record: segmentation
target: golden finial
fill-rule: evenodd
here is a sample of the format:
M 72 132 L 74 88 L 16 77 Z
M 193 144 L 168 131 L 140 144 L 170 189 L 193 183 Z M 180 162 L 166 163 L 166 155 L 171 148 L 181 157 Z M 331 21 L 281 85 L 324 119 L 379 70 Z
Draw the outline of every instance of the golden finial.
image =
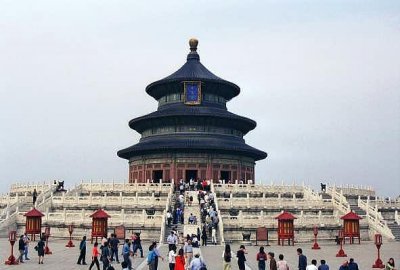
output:
M 196 51 L 197 49 L 198 44 L 198 40 L 196 38 L 192 38 L 189 40 L 190 50 L 192 51 Z

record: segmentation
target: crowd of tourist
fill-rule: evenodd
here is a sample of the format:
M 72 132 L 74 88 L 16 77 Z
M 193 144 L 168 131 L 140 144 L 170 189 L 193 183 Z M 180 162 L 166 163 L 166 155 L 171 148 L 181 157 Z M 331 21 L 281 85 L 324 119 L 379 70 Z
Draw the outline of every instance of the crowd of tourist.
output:
M 209 238 L 212 244 L 216 245 L 219 220 L 215 202 L 215 197 L 210 188 L 210 181 L 195 181 L 191 179 L 185 183 L 182 179 L 177 187 L 177 195 L 174 206 L 166 214 L 167 227 L 171 229 L 167 238 L 168 248 L 168 254 L 166 258 L 163 257 L 156 242 L 151 243 L 145 255 L 139 233 L 134 233 L 131 238 L 121 243 L 116 234 L 111 234 L 109 238 L 103 237 L 101 243 L 95 242 L 91 251 L 91 259 L 89 270 L 95 267 L 100 270 L 100 262 L 103 270 L 115 270 L 113 262 L 121 265 L 122 270 L 132 270 L 132 259 L 136 257 L 145 258 L 149 270 L 158 270 L 159 260 L 168 260 L 169 270 L 202 270 L 207 269 L 204 261 L 195 248 L 202 246 L 207 246 Z M 260 247 L 255 259 L 259 270 L 289 270 L 289 264 L 285 260 L 283 254 L 279 254 L 276 260 L 274 251 L 266 252 L 264 247 Z M 222 270 L 231 270 L 233 259 L 237 260 L 238 270 L 245 270 L 248 251 L 243 244 L 234 254 L 230 245 L 226 244 L 222 254 Z M 321 259 L 319 266 L 316 259 L 312 259 L 309 265 L 301 247 L 297 249 L 298 261 L 297 270 L 330 270 L 326 260 Z M 29 246 L 30 240 L 27 234 L 22 234 L 18 242 L 19 255 L 18 260 L 22 264 L 25 260 L 29 260 Z M 42 265 L 45 253 L 45 236 L 42 235 L 34 248 L 38 254 L 38 263 Z M 77 264 L 86 266 L 86 236 L 84 236 L 79 245 L 79 256 Z M 184 235 L 178 229 L 178 224 L 185 224 L 198 225 L 196 233 Z M 357 263 L 352 258 L 342 263 L 339 270 L 359 270 Z M 197 195 L 197 199 L 200 216 L 198 217 L 192 213 L 185 215 L 185 206 L 192 207 L 195 199 L 193 195 Z M 385 266 L 385 270 L 396 270 L 394 259 L 390 258 Z M 33 203 L 35 204 L 37 195 L 34 195 Z M 189 194 L 184 191 L 191 191 Z M 122 255 L 121 261 L 119 255 Z

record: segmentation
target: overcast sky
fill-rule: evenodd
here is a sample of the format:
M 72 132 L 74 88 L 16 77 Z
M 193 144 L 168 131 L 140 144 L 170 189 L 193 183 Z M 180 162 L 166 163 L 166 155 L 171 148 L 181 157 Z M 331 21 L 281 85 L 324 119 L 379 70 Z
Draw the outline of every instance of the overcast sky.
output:
M 0 182 L 0 193 L 5 193 L 13 182 L 48 181 L 54 179 L 65 180 L 67 186 L 84 179 L 122 181 L 128 177 L 128 162 L 117 157 L 116 152 L 137 142 L 140 136 L 128 127 L 128 120 L 156 110 L 158 103 L 144 92 L 147 85 L 172 73 L 184 64 L 189 49 L 188 39 L 198 37 L 201 62 L 215 74 L 240 86 L 241 94 L 228 103 L 228 110 L 256 120 L 259 126 L 245 137 L 247 143 L 268 153 L 268 158 L 256 164 L 256 182 L 304 182 L 317 188 L 320 182 L 374 186 L 379 195 L 392 196 L 400 194 L 400 1 L 210 1 L 53 1 L 30 1 L 0 0 Z

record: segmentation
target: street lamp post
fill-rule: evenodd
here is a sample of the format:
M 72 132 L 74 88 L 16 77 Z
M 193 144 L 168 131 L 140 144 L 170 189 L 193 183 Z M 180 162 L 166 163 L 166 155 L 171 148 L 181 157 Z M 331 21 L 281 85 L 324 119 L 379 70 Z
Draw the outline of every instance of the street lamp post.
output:
M 382 244 L 382 235 L 380 234 L 375 234 L 375 244 L 377 248 L 377 253 L 378 257 L 372 267 L 375 268 L 383 268 L 385 267 L 381 259 L 380 258 L 380 248 Z
M 11 245 L 11 254 L 8 259 L 5 263 L 7 265 L 17 265 L 18 263 L 18 262 L 14 256 L 13 253 L 13 248 L 16 241 L 16 231 L 10 231 L 9 234 L 9 241 Z
M 318 229 L 317 225 L 314 225 L 313 231 L 314 237 L 314 246 L 313 244 L 312 249 L 320 249 L 320 247 L 317 242 Z
M 339 230 L 338 239 L 340 243 L 340 249 L 336 255 L 336 257 L 347 257 L 347 254 L 344 252 L 343 247 L 344 234 L 343 229 L 341 229 Z
M 72 241 L 72 237 L 73 229 L 74 229 L 72 224 L 71 223 L 68 227 L 68 231 L 70 236 L 69 241 L 66 246 L 67 247 L 75 247 L 75 246 Z

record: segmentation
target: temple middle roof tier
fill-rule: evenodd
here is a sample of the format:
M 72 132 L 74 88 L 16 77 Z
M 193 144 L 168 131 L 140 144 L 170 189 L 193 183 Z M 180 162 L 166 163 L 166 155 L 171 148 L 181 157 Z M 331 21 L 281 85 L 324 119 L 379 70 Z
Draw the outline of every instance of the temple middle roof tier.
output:
M 232 137 L 223 135 L 203 136 L 201 135 L 188 137 L 187 135 L 183 134 L 182 135 L 166 136 L 165 135 L 150 137 L 143 139 L 137 144 L 121 150 L 117 153 L 119 157 L 129 160 L 131 157 L 148 154 L 157 154 L 163 152 L 171 153 L 174 152 L 203 152 L 218 153 L 237 154 L 253 158 L 255 161 L 263 159 L 267 157 L 267 153 L 261 151 L 246 144 L 243 139 L 237 139 L 233 140 Z
M 256 127 L 256 122 L 248 118 L 240 116 L 223 109 L 214 107 L 194 106 L 186 106 L 183 104 L 178 104 L 175 106 L 171 106 L 162 110 L 159 110 L 143 116 L 133 119 L 129 123 L 129 127 L 140 133 L 149 128 L 154 127 L 157 123 L 161 125 L 170 124 L 177 124 L 179 119 L 185 120 L 183 119 L 190 117 L 190 122 L 194 124 L 196 123 L 196 119 L 205 118 L 220 119 L 220 125 L 234 128 L 241 131 L 245 134 Z
M 208 70 L 205 66 L 201 64 L 199 55 L 195 49 L 191 48 L 192 50 L 187 57 L 187 62 L 182 67 L 172 74 L 162 79 L 152 83 L 146 87 L 146 92 L 157 100 L 166 94 L 182 87 L 181 84 L 184 81 L 201 81 L 203 91 L 215 93 L 224 97 L 227 101 L 240 94 L 240 88 L 235 84 L 220 78 Z

